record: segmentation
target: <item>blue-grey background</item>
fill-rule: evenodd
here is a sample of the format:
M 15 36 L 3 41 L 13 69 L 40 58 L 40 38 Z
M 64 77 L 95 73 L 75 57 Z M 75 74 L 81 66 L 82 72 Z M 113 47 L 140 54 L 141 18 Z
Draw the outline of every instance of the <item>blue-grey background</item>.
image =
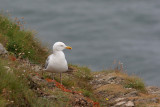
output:
M 143 78 L 147 85 L 156 85 L 160 86 L 160 23 L 160 0 L 0 0 L 0 10 L 7 11 L 11 14 L 12 17 L 24 18 L 27 28 L 36 30 L 38 33 L 36 36 L 46 45 L 51 49 L 54 42 L 58 41 L 62 41 L 68 45 L 73 47 L 73 51 L 65 51 L 67 59 L 69 63 L 83 65 L 88 66 L 94 71 L 102 70 L 109 68 L 113 65 L 113 60 L 121 61 L 124 65 L 125 70 L 130 74 L 135 74 Z

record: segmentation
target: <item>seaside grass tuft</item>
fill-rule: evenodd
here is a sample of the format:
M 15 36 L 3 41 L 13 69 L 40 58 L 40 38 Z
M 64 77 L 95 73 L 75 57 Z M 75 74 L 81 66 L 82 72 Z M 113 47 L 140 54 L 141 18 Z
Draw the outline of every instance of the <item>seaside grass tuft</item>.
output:
M 15 22 L 14 22 L 10 20 L 7 16 L 1 14 L 0 17 L 0 42 L 6 47 L 8 51 L 12 53 L 17 57 L 26 58 L 30 60 L 31 62 L 36 63 L 44 63 L 45 60 L 48 54 L 45 48 L 43 47 L 42 46 L 38 40 L 36 40 L 34 36 L 37 35 L 32 31 L 27 31 L 23 29 L 23 24 L 19 19 L 19 22 L 17 18 Z
M 125 78 L 124 87 L 127 88 L 133 88 L 140 91 L 144 93 L 146 93 L 146 90 L 144 82 L 139 78 L 135 76 L 128 76 Z

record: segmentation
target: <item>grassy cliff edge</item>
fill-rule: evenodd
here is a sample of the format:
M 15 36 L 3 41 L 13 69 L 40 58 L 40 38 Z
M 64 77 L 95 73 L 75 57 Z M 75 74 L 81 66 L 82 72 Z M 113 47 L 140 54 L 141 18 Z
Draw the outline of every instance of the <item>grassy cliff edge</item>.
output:
M 9 53 L 6 55 L 1 55 L 0 58 L 0 106 L 3 107 L 7 106 L 12 107 L 17 107 L 21 106 L 26 107 L 42 107 L 46 106 L 51 107 L 77 106 L 86 106 L 90 107 L 95 105 L 90 101 L 98 102 L 100 106 L 112 106 L 117 107 L 121 106 L 126 107 L 132 106 L 141 107 L 149 107 L 151 106 L 156 107 L 160 106 L 160 91 L 157 87 L 153 87 L 147 88 L 141 79 L 136 76 L 130 76 L 123 72 L 120 64 L 119 70 L 118 68 L 114 69 L 101 71 L 97 72 L 93 72 L 87 67 L 83 67 L 75 65 L 70 64 L 69 66 L 70 70 L 66 73 L 63 74 L 63 84 L 68 90 L 73 90 L 81 93 L 77 93 L 79 94 L 66 92 L 57 87 L 56 84 L 47 82 L 46 79 L 51 78 L 51 74 L 42 72 L 42 67 L 48 54 L 49 54 L 46 48 L 42 46 L 38 40 L 34 38 L 35 33 L 32 31 L 28 31 L 24 29 L 23 18 L 19 19 L 15 18 L 15 20 L 13 21 L 3 14 L 0 14 L 0 41 Z M 59 81 L 58 74 L 55 74 L 55 80 Z

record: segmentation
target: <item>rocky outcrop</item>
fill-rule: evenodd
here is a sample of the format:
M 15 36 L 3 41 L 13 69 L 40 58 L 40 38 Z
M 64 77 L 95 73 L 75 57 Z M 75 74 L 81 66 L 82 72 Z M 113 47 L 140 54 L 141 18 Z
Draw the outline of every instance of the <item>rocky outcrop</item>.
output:
M 0 44 L 0 55 L 2 55 L 8 53 L 7 51 L 1 43 Z
M 44 98 L 48 100 L 54 100 L 56 101 L 60 99 L 54 94 L 52 93 L 48 93 L 47 94 L 46 89 L 52 89 L 53 93 L 54 91 L 58 91 L 57 94 L 60 90 L 62 92 L 60 93 L 67 94 L 58 88 L 57 87 L 55 83 L 53 82 L 48 82 L 42 77 L 38 75 L 34 75 L 32 74 L 30 75 L 29 75 L 28 79 L 30 82 L 28 83 L 31 89 L 35 91 L 33 92 L 36 92 L 38 96 Z M 93 105 L 93 103 L 88 99 L 80 93 L 76 93 L 72 92 L 74 93 L 66 93 L 68 94 L 69 94 L 70 98 L 69 104 L 73 106 L 71 107 L 92 107 Z
M 93 84 L 93 89 L 95 90 L 95 94 L 97 94 L 97 96 L 101 96 L 102 98 L 102 102 L 103 106 L 112 107 L 131 107 L 144 106 L 148 107 L 152 106 L 152 104 L 156 107 L 160 104 L 160 89 L 156 87 L 148 87 L 146 88 L 146 92 L 140 92 L 140 91 L 133 88 L 127 88 L 123 85 L 125 81 L 125 76 L 121 75 L 121 73 L 110 73 L 100 72 L 95 74 L 93 79 L 90 83 L 92 86 Z
M 95 94 L 101 99 L 99 103 L 103 106 L 106 107 L 135 107 L 139 106 L 140 107 L 145 105 L 147 107 L 153 106 L 158 107 L 160 102 L 160 89 L 156 87 L 146 87 L 146 91 L 148 91 L 144 93 L 139 91 L 133 88 L 125 88 L 123 85 L 124 81 L 125 83 L 125 78 L 118 73 L 119 74 L 114 73 L 110 73 L 100 72 L 98 73 L 93 75 L 93 79 L 90 82 L 90 83 L 93 87 L 94 93 Z M 43 91 L 42 86 L 46 86 L 49 88 L 54 88 L 54 90 L 56 89 L 55 84 L 46 82 L 46 80 L 35 75 L 31 75 L 29 79 L 30 79 L 30 83 L 31 89 L 34 89 L 40 97 L 44 97 L 42 98 L 57 100 L 57 98 L 55 95 L 51 94 L 46 94 L 44 90 Z M 84 96 L 77 94 L 75 94 L 71 93 L 70 96 L 71 100 L 71 104 L 73 107 L 77 107 L 82 106 L 88 107 L 92 106 L 92 103 L 88 102 L 86 98 Z M 34 70 L 33 68 L 38 68 L 40 67 L 34 66 L 31 68 Z
M 145 89 L 147 89 L 148 93 L 155 95 L 160 96 L 160 88 L 152 86 L 149 86 Z

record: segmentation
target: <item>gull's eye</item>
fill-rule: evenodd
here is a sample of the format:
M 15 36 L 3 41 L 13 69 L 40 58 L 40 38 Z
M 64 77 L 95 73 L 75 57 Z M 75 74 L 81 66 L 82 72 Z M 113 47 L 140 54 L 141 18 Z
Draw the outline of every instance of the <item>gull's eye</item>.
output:
M 62 47 L 63 47 L 63 45 L 59 45 Z

